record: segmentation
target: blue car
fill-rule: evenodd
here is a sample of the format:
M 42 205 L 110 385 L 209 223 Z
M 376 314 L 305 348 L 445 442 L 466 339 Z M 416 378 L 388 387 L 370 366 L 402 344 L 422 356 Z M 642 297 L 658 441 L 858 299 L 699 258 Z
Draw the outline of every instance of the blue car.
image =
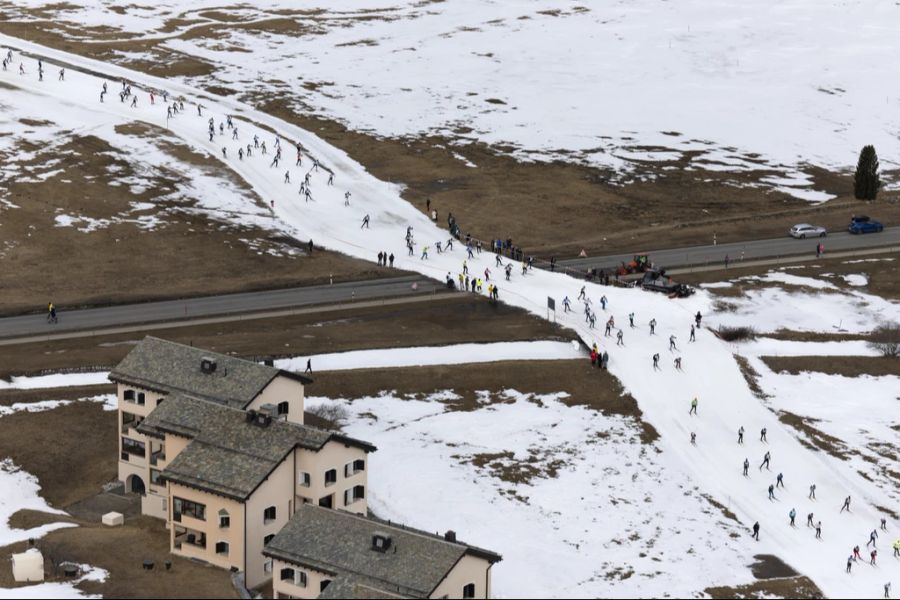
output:
M 872 220 L 867 216 L 854 216 L 851 220 L 848 230 L 851 234 L 875 233 L 883 231 L 883 225 L 879 222 Z

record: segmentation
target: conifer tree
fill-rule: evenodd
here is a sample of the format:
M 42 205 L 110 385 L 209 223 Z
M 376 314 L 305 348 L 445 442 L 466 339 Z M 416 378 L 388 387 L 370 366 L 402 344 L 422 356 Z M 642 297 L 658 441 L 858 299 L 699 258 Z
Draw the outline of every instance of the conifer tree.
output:
M 856 199 L 875 200 L 880 184 L 880 180 L 878 172 L 879 164 L 876 152 L 873 145 L 867 145 L 861 150 L 856 170 L 854 182 L 854 191 Z

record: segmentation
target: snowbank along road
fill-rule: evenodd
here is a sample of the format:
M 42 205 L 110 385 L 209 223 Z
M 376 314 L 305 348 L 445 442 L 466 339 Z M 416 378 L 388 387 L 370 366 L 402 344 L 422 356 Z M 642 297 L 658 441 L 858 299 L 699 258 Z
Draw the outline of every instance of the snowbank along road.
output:
M 761 524 L 760 540 L 745 539 L 761 552 L 777 555 L 803 574 L 810 576 L 829 597 L 879 596 L 884 583 L 900 574 L 900 565 L 887 550 L 889 534 L 879 540 L 883 556 L 878 568 L 859 564 L 849 576 L 843 568 L 853 545 L 863 546 L 891 503 L 884 494 L 830 456 L 809 450 L 751 393 L 728 346 L 702 328 L 693 344 L 687 338 L 695 312 L 708 313 L 712 301 L 704 292 L 684 301 L 672 301 L 660 295 L 583 283 L 563 274 L 534 270 L 524 273 L 520 265 L 513 265 L 511 281 L 506 281 L 488 252 L 466 259 L 466 250 L 457 242 L 451 251 L 436 252 L 436 242 L 447 242 L 447 235 L 399 196 L 398 186 L 377 180 L 345 154 L 306 131 L 231 100 L 215 97 L 178 83 L 157 79 L 0 35 L 0 44 L 13 49 L 13 62 L 0 76 L 0 82 L 18 89 L 4 89 L 3 94 L 25 94 L 51 118 L 65 122 L 67 106 L 89 107 L 116 122 L 138 120 L 158 126 L 158 137 L 173 138 L 216 157 L 247 181 L 299 240 L 314 239 L 318 245 L 371 261 L 382 250 L 396 255 L 395 266 L 443 281 L 446 275 L 455 279 L 466 267 L 470 276 L 499 283 L 499 299 L 545 317 L 548 297 L 556 298 L 557 321 L 575 330 L 588 346 L 596 343 L 610 354 L 609 368 L 637 400 L 646 419 L 660 432 L 663 450 L 679 459 L 700 487 L 730 509 L 749 527 L 757 521 Z M 169 119 L 162 93 L 183 100 L 185 109 Z M 583 284 L 588 306 L 597 316 L 597 328 L 589 328 L 579 296 Z M 822 540 L 803 524 L 809 511 L 822 521 Z M 118 99 L 123 79 L 130 83 L 137 105 Z M 786 487 L 776 490 L 777 501 L 768 499 L 767 488 L 783 472 Z M 307 201 L 298 188 L 308 174 L 312 197 Z M 414 256 L 408 256 L 404 242 L 410 227 L 414 241 Z M 611 337 L 604 337 L 604 324 L 611 315 L 616 318 Z M 797 528 L 787 525 L 791 507 L 799 514 Z M 230 128 L 221 127 L 229 114 L 238 130 L 237 140 Z M 740 425 L 747 430 L 745 445 L 735 443 Z M 658 372 L 650 366 L 653 353 L 662 355 Z M 265 156 L 253 143 L 254 136 L 268 145 Z M 806 499 L 810 484 L 817 484 L 816 501 Z M 765 452 L 771 452 L 770 468 L 759 468 Z M 574 312 L 563 313 L 563 297 L 570 298 Z M 748 478 L 741 474 L 745 457 L 752 463 Z M 624 346 L 615 345 L 615 333 L 624 329 Z M 845 497 L 852 497 L 851 511 L 840 512 Z M 683 371 L 672 368 L 675 356 L 683 357 Z M 694 397 L 698 398 L 698 415 L 688 415 Z M 58 79 L 59 64 L 67 64 L 65 80 Z M 675 335 L 678 349 L 669 351 L 669 336 Z M 281 161 L 274 165 L 276 145 L 282 147 Z M 38 57 L 43 60 L 43 82 L 38 78 Z M 104 81 L 109 90 L 102 104 L 99 98 Z M 651 318 L 658 322 L 654 336 L 648 331 Z M 759 431 L 768 429 L 767 442 L 759 442 Z M 629 328 L 627 314 L 634 313 L 635 329 Z M 238 157 L 250 144 L 253 156 Z M 215 130 L 210 142 L 209 119 L 213 118 Z M 696 433 L 697 445 L 690 444 L 690 433 Z M 604 294 L 608 300 L 604 310 L 599 301 Z M 533 567 L 501 565 L 509 569 Z M 299 147 L 301 166 L 296 166 Z

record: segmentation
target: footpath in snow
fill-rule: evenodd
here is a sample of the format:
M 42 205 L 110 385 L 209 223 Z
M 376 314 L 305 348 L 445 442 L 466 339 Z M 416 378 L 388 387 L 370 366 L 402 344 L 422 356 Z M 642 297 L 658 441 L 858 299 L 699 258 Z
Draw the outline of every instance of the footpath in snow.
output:
M 492 254 L 486 252 L 469 257 L 458 241 L 451 252 L 436 253 L 436 242 L 447 242 L 448 235 L 402 198 L 396 185 L 377 180 L 355 161 L 309 132 L 231 100 L 214 97 L 181 84 L 148 76 L 0 35 L 0 42 L 15 49 L 11 67 L 0 75 L 0 81 L 25 93 L 50 118 L 64 122 L 68 105 L 88 106 L 115 121 L 137 120 L 154 124 L 194 148 L 216 157 L 248 182 L 298 239 L 373 262 L 379 250 L 395 254 L 395 266 L 443 281 L 467 269 L 471 276 L 485 277 L 490 269 L 490 283 L 499 283 L 499 300 L 546 317 L 547 296 L 552 296 L 561 310 L 565 295 L 572 301 L 574 313 L 557 312 L 557 322 L 574 330 L 588 346 L 597 343 L 610 354 L 609 369 L 638 401 L 645 418 L 660 432 L 662 449 L 691 473 L 702 489 L 730 508 L 747 527 L 758 521 L 762 528 L 759 542 L 746 538 L 760 553 L 775 554 L 797 570 L 811 577 L 828 597 L 879 596 L 886 580 L 900 580 L 900 565 L 884 551 L 879 568 L 859 564 L 849 576 L 843 570 L 852 546 L 864 547 L 870 531 L 876 528 L 890 499 L 836 459 L 804 447 L 750 391 L 728 346 L 701 328 L 695 344 L 686 341 L 694 312 L 709 313 L 710 297 L 704 293 L 677 302 L 660 295 L 581 282 L 559 273 L 529 270 L 525 276 L 517 263 L 510 281 L 504 280 Z M 801 517 L 812 511 L 823 524 L 822 540 L 802 525 L 791 529 L 787 515 L 793 507 Z M 167 122 L 167 107 L 161 100 L 162 89 L 171 97 L 183 97 L 184 110 Z M 589 306 L 597 315 L 597 329 L 588 328 L 578 296 L 583 285 Z M 118 99 L 122 79 L 128 79 L 139 101 L 135 107 Z M 253 144 L 254 135 L 268 144 L 266 156 L 254 147 L 252 157 L 238 159 L 238 150 Z M 625 346 L 616 346 L 615 337 L 604 337 L 604 322 L 614 315 L 613 335 L 622 328 Z M 767 487 L 783 472 L 787 487 L 777 491 L 777 501 L 768 500 Z M 19 49 L 44 58 L 44 81 L 37 81 L 37 57 L 20 55 Z M 306 202 L 298 188 L 308 173 L 312 198 Z M 93 74 L 70 68 L 61 82 L 55 62 L 63 62 Z M 409 227 L 414 238 L 414 256 L 408 256 L 404 244 Z M 228 114 L 240 132 L 236 141 L 230 128 L 221 128 Z M 757 468 L 766 452 L 771 452 L 771 470 Z M 738 427 L 747 429 L 747 444 L 736 444 Z M 502 564 L 509 574 L 535 566 Z M 839 512 L 844 497 L 852 497 L 852 512 Z M 276 138 L 283 151 L 280 164 L 273 164 Z M 817 501 L 807 500 L 808 486 L 817 484 Z M 690 401 L 699 398 L 698 416 L 689 415 Z M 660 371 L 651 367 L 651 355 L 662 355 Z M 741 466 L 746 458 L 752 463 L 749 477 L 743 477 Z M 104 81 L 110 89 L 103 104 L 98 100 Z M 683 357 L 683 371 L 672 368 L 675 356 Z M 759 442 L 759 430 L 768 428 L 768 442 Z M 648 321 L 657 319 L 656 335 L 649 334 Z M 472 543 L 491 544 L 473 532 Z M 634 313 L 636 328 L 629 328 L 627 314 Z M 669 350 L 669 338 L 676 335 L 677 350 Z M 148 90 L 156 90 L 156 103 L 151 105 Z M 213 142 L 208 133 L 210 117 L 214 122 Z M 598 301 L 605 295 L 609 301 L 604 311 Z M 689 443 L 691 432 L 698 434 L 696 446 Z M 535 590 L 535 594 L 554 594 L 553 589 Z M 425 246 L 429 248 L 428 259 L 419 259 Z M 299 147 L 302 166 L 295 165 Z M 497 593 L 504 593 L 499 579 Z

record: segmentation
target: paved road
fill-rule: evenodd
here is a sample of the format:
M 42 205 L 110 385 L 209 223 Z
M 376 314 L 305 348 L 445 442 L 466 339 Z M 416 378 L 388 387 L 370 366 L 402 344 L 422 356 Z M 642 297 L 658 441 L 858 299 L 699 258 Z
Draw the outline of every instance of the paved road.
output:
M 317 305 L 333 304 L 380 298 L 391 298 L 434 293 L 443 289 L 440 283 L 416 275 L 402 277 L 267 291 L 242 293 L 169 301 L 153 302 L 70 311 L 61 306 L 60 321 L 57 325 L 48 325 L 43 314 L 0 318 L 0 338 L 12 338 L 78 331 L 86 331 L 150 323 L 168 322 Z M 649 252 L 652 261 L 657 265 L 669 267 L 702 267 L 722 261 L 727 253 L 736 263 L 743 253 L 744 260 L 795 255 L 813 255 L 819 239 L 797 240 L 785 238 L 656 251 Z M 844 233 L 831 235 L 824 239 L 827 252 L 884 247 L 900 248 L 900 227 L 895 227 L 878 234 L 855 236 Z M 591 267 L 608 269 L 632 258 L 629 254 L 560 261 L 559 266 L 582 270 Z
M 900 227 L 891 227 L 878 234 L 854 235 L 844 232 L 829 234 L 826 238 L 794 239 L 786 235 L 781 238 L 662 250 L 648 250 L 649 258 L 655 265 L 666 268 L 700 266 L 718 262 L 723 264 L 726 254 L 734 264 L 741 260 L 787 256 L 807 253 L 814 256 L 816 244 L 820 242 L 824 244 L 826 252 L 861 249 L 888 246 L 900 246 Z M 633 259 L 633 253 L 593 258 L 582 258 L 560 261 L 558 265 L 583 270 L 591 267 L 609 269 Z M 647 249 L 636 248 L 635 252 Z
M 19 316 L 0 319 L 0 338 L 73 331 L 100 329 L 109 327 L 200 318 L 221 315 L 265 311 L 322 304 L 332 304 L 398 296 L 433 293 L 444 288 L 439 283 L 414 275 L 385 279 L 360 281 L 268 291 L 231 294 L 179 300 L 141 303 L 70 311 L 61 306 L 58 324 L 48 325 L 44 314 Z

